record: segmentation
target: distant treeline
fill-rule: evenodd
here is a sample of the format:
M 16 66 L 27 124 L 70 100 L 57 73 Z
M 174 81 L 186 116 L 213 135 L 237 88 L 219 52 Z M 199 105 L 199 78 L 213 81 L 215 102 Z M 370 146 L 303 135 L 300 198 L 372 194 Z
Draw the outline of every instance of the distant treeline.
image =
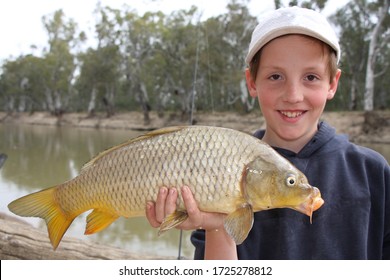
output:
M 231 0 L 227 6 L 227 12 L 204 20 L 196 6 L 188 10 L 180 10 L 167 15 L 160 12 L 150 12 L 140 15 L 129 7 L 118 10 L 98 5 L 96 9 L 96 22 L 94 35 L 97 39 L 97 45 L 85 50 L 86 34 L 78 29 L 77 23 L 67 17 L 61 9 L 43 17 L 42 21 L 48 35 L 47 47 L 41 50 L 33 49 L 29 54 L 6 60 L 1 67 L 0 86 L 0 110 L 11 112 L 18 111 L 48 111 L 58 115 L 65 112 L 86 111 L 90 114 L 105 110 L 109 116 L 117 110 L 142 110 L 147 121 L 149 110 L 155 110 L 162 114 L 166 111 L 179 111 L 187 116 L 192 109 L 203 110 L 228 110 L 251 111 L 256 105 L 256 101 L 249 97 L 244 79 L 245 57 L 252 32 L 258 21 L 247 8 L 248 0 Z M 342 49 L 341 68 L 343 72 L 337 95 L 327 107 L 332 110 L 366 110 L 390 108 L 390 67 L 390 31 L 389 0 L 353 0 L 329 17 L 339 34 Z M 284 5 L 296 5 L 322 10 L 327 4 L 326 0 L 290 1 Z M 284 1 L 275 1 L 275 6 L 280 7 Z M 31 54 L 41 52 L 39 56 Z

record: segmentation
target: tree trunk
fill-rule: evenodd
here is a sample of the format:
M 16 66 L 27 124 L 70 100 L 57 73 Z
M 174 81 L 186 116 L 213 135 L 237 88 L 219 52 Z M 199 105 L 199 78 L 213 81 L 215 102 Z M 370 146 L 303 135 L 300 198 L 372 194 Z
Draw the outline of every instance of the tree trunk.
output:
M 242 105 L 243 103 L 244 108 L 247 113 L 253 110 L 255 102 L 255 99 L 251 98 L 250 100 L 249 95 L 246 84 L 246 82 L 243 78 L 240 83 L 241 99 Z
M 374 98 L 375 76 L 375 62 L 377 54 L 376 48 L 377 48 L 378 39 L 380 35 L 382 25 L 387 15 L 389 7 L 389 1 L 384 1 L 383 7 L 379 8 L 378 15 L 378 21 L 373 30 L 372 35 L 369 46 L 366 75 L 366 82 L 364 98 L 364 111 L 372 111 L 374 108 Z
M 51 92 L 52 91 L 48 88 L 46 88 L 44 93 L 46 98 L 47 109 L 48 109 L 50 113 L 54 113 L 55 109 L 53 98 Z
M 15 98 L 12 96 L 10 96 L 6 98 L 7 102 L 6 100 L 6 108 L 5 108 L 7 112 L 14 112 L 15 108 Z
M 26 110 L 26 98 L 25 96 L 21 96 L 19 97 L 18 108 L 18 112 L 25 112 Z
M 356 110 L 357 108 L 357 82 L 354 75 L 353 77 L 352 75 L 351 82 L 350 97 L 350 101 L 348 105 L 349 110 L 352 111 Z
M 58 93 L 57 89 L 54 93 L 55 107 L 54 115 L 57 116 L 61 116 L 63 112 L 63 109 L 61 95 L 59 91 Z
M 364 110 L 367 111 L 372 111 L 374 103 L 373 104 L 374 96 L 374 69 L 373 53 L 371 49 L 373 49 L 376 47 L 371 47 L 371 45 L 375 45 L 371 43 L 370 44 L 370 48 L 369 52 L 368 61 L 366 75 L 365 87 L 364 102 Z
M 170 259 L 159 256 L 144 255 L 127 252 L 126 250 L 77 239 L 65 236 L 58 248 L 54 251 L 51 245 L 46 231 L 32 227 L 32 226 L 16 218 L 0 213 L 0 260 L 45 260 L 86 260 L 111 259 L 115 260 L 126 259 Z
M 105 106 L 107 119 L 108 118 L 109 118 L 115 114 L 114 105 L 115 93 L 114 86 L 106 84 L 106 93 L 104 98 L 103 96 L 103 102 Z
M 150 123 L 150 119 L 149 112 L 151 108 L 150 107 L 148 100 L 148 96 L 145 84 L 142 82 L 141 81 L 139 88 L 139 101 L 141 105 L 143 111 L 144 117 L 144 125 L 149 125 Z
M 96 105 L 97 91 L 95 86 L 93 86 L 91 93 L 90 102 L 89 100 L 88 109 L 88 117 L 90 117 L 94 116 L 95 111 L 96 107 Z

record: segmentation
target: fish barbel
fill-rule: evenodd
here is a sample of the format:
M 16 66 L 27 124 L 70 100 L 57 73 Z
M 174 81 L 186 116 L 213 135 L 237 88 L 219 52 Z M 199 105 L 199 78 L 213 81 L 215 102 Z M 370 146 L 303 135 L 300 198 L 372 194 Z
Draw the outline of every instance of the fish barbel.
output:
M 85 165 L 78 176 L 59 185 L 21 197 L 8 205 L 9 210 L 18 215 L 45 218 L 50 240 L 54 249 L 58 246 L 63 236 L 75 217 L 86 211 L 94 209 L 87 217 L 86 234 L 96 233 L 104 229 L 121 216 L 132 217 L 145 215 L 145 206 L 147 201 L 155 201 L 159 188 L 165 186 L 180 188 L 184 185 L 189 186 L 201 211 L 227 213 L 223 226 L 238 245 L 246 239 L 253 223 L 253 212 L 275 208 L 290 208 L 309 216 L 323 204 L 320 192 L 316 187 L 310 186 L 304 174 L 302 173 L 266 143 L 248 134 L 227 128 L 203 126 L 186 126 L 159 129 L 102 152 Z M 167 217 L 160 227 L 160 233 L 180 224 L 187 218 L 183 201 L 179 194 L 176 212 Z

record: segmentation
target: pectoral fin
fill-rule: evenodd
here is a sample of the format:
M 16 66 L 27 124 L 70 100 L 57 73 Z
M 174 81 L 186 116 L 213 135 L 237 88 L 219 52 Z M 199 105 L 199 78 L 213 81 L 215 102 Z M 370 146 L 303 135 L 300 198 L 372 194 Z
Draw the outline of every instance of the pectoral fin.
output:
M 86 235 L 96 233 L 104 229 L 117 219 L 120 217 L 116 215 L 102 210 L 96 209 L 94 209 L 87 217 L 87 223 L 85 233 Z
M 162 223 L 159 230 L 158 235 L 160 235 L 166 231 L 167 231 L 172 228 L 173 228 L 178 225 L 185 221 L 188 217 L 188 216 L 187 212 L 181 211 L 175 211 L 175 212 L 167 216 Z
M 254 218 L 253 215 L 253 210 L 250 204 L 245 203 L 240 207 L 233 212 L 228 215 L 225 219 L 224 224 L 225 229 L 237 245 L 241 244 L 247 237 L 252 227 Z

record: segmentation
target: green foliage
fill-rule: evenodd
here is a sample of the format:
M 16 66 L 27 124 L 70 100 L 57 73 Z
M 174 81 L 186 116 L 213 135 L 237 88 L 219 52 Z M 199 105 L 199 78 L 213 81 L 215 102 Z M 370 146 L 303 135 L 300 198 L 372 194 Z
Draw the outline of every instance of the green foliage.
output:
M 140 15 L 129 8 L 118 10 L 97 5 L 95 13 L 96 18 L 95 33 L 97 45 L 87 49 L 79 48 L 86 39 L 86 33 L 78 31 L 77 23 L 65 17 L 62 9 L 44 17 L 42 21 L 48 35 L 48 48 L 43 50 L 41 57 L 27 55 L 3 62 L 0 79 L 0 107 L 9 111 L 47 110 L 56 115 L 66 111 L 88 111 L 91 115 L 96 111 L 106 110 L 109 116 L 116 110 L 143 110 L 146 117 L 149 110 L 177 112 L 186 116 L 192 111 L 192 99 L 197 110 L 234 110 L 247 111 L 253 109 L 255 104 L 243 90 L 245 58 L 252 31 L 258 22 L 248 9 L 249 0 L 230 0 L 227 5 L 227 12 L 204 20 L 202 14 L 196 7 L 167 14 L 159 12 L 150 12 Z M 362 109 L 368 48 L 371 33 L 375 24 L 375 16 L 383 1 L 354 0 L 338 11 L 330 18 L 338 31 L 342 48 L 341 68 L 343 72 L 336 98 L 326 107 L 333 110 Z M 379 51 L 375 61 L 376 78 L 375 101 L 377 108 L 388 108 L 390 103 L 390 80 L 383 78 L 389 76 L 390 47 L 390 20 L 387 16 L 378 45 Z M 275 1 L 275 7 L 295 5 L 321 10 L 327 6 L 327 0 Z
M 368 50 L 372 32 L 376 23 L 376 19 L 379 7 L 385 3 L 381 0 L 374 1 L 362 0 L 354 0 L 347 4 L 333 15 L 331 19 L 337 26 L 339 30 L 340 44 L 342 51 L 341 66 L 342 72 L 342 79 L 337 94 L 333 103 L 333 107 L 339 109 L 362 110 L 364 101 L 365 80 L 367 64 Z M 376 88 L 375 100 L 376 108 L 380 109 L 389 108 L 390 103 L 388 98 L 389 94 L 389 79 L 382 78 L 390 75 L 389 63 L 390 41 L 390 16 L 388 15 L 383 29 L 383 33 L 380 37 L 377 47 L 376 71 L 377 75 L 375 78 Z

